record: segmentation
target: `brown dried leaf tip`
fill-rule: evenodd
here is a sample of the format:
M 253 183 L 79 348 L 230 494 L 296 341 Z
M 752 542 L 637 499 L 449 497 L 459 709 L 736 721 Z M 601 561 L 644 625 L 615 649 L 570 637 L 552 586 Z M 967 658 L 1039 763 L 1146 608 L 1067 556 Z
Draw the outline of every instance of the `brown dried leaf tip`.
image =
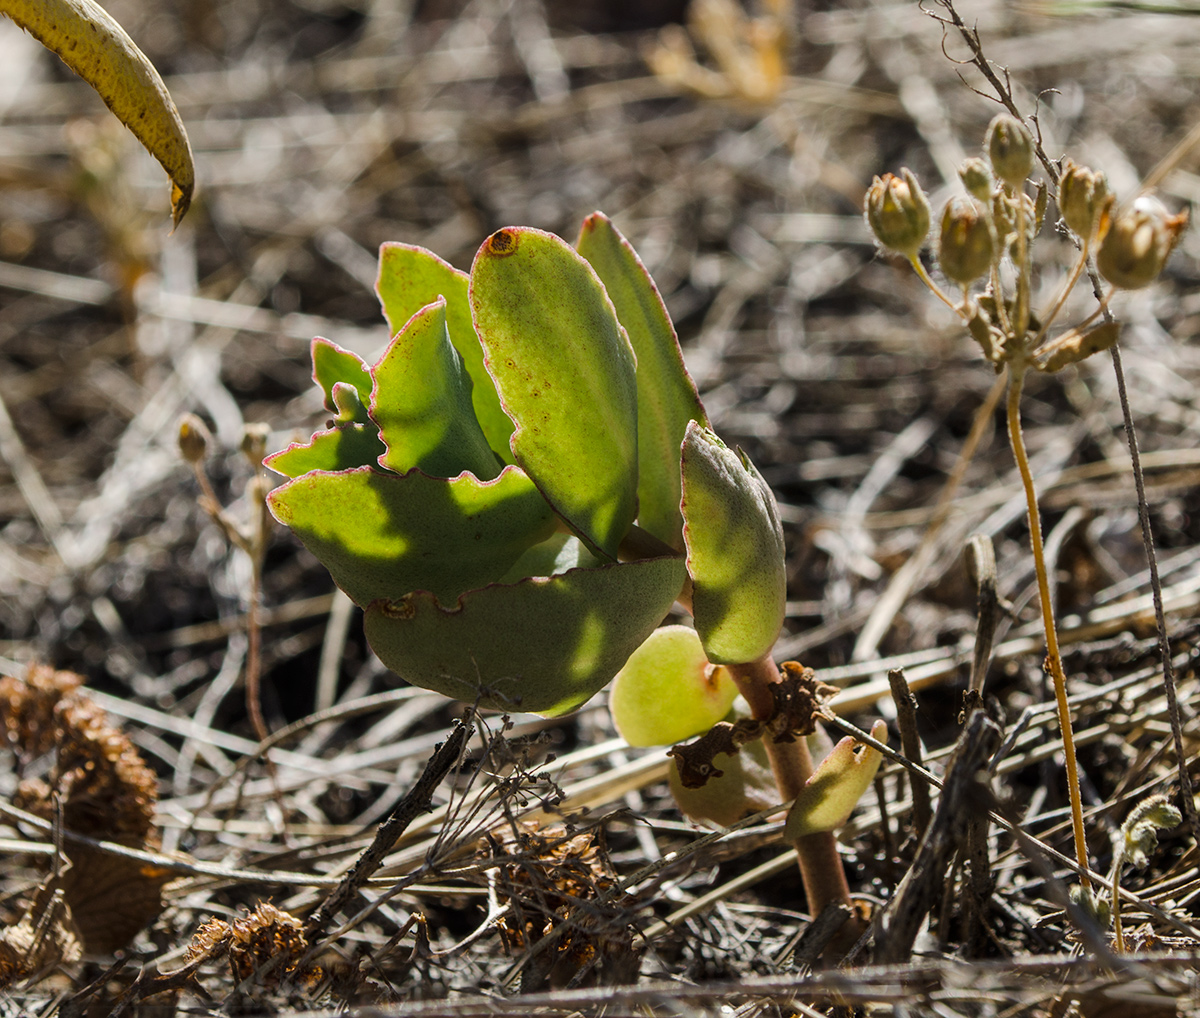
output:
M 777 743 L 790 742 L 813 733 L 825 702 L 838 691 L 837 687 L 817 680 L 815 672 L 795 662 L 784 662 L 781 667 L 782 679 L 770 687 L 774 702 L 771 715 L 764 719 L 743 719 L 733 723 L 720 722 L 693 743 L 676 745 L 667 753 L 676 760 L 681 783 L 687 788 L 701 788 L 712 778 L 722 777 L 723 773 L 713 762 L 718 754 L 734 755 L 747 743 L 767 734 Z
M 289 913 L 265 901 L 248 915 L 228 922 L 213 918 L 202 924 L 195 934 L 187 950 L 186 961 L 188 965 L 226 953 L 235 984 L 242 984 L 252 979 L 261 986 L 276 988 L 287 982 L 312 991 L 324 981 L 326 973 L 321 966 L 305 958 L 310 946 L 303 932 L 303 923 Z
M 62 802 L 64 828 L 70 832 L 141 849 L 159 845 L 152 819 L 157 798 L 157 780 L 126 736 L 109 724 L 103 712 L 82 691 L 82 676 L 34 664 L 24 678 L 0 678 L 0 724 L 6 743 L 15 756 L 18 777 L 28 771 L 40 758 L 53 753 L 54 760 L 45 777 L 22 780 L 13 799 L 17 806 L 46 819 L 53 818 L 55 796 Z M 87 952 L 108 953 L 122 948 L 162 911 L 161 888 L 171 876 L 168 871 L 67 841 L 65 851 L 70 864 L 49 887 L 61 891 Z
M 493 857 L 504 860 L 498 869 L 497 892 L 499 902 L 509 904 L 509 911 L 496 923 L 509 950 L 531 950 L 547 937 L 555 937 L 550 950 L 533 950 L 522 973 L 522 990 L 529 992 L 544 985 L 561 986 L 625 981 L 636 970 L 637 956 L 624 912 L 618 906 L 600 904 L 602 897 L 616 885 L 616 876 L 593 830 L 574 835 L 560 824 L 540 829 L 531 825 L 517 825 L 515 830 L 493 832 L 489 837 Z

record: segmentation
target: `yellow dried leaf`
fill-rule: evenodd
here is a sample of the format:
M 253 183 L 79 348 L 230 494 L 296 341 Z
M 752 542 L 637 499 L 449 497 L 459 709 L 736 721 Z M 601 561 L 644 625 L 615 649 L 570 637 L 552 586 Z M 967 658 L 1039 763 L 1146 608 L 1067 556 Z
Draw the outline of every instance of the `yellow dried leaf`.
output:
M 0 10 L 54 53 L 95 89 L 110 109 L 160 163 L 172 181 L 172 220 L 177 226 L 190 205 L 194 184 L 194 164 L 186 132 L 174 103 L 157 71 L 115 20 L 94 0 L 0 0 Z

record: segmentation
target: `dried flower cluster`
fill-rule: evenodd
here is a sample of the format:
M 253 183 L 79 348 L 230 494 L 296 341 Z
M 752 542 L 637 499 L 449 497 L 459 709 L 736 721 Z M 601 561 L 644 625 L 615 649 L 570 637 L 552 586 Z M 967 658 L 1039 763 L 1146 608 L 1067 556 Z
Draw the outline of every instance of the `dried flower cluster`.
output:
M 555 938 L 549 950 L 533 951 L 522 977 L 522 989 L 529 990 L 547 983 L 557 986 L 577 984 L 598 965 L 604 967 L 606 981 L 636 959 L 629 930 L 609 909 L 601 909 L 597 900 L 615 885 L 615 876 L 592 831 L 571 835 L 561 825 L 544 829 L 523 826 L 515 833 L 495 834 L 490 837 L 494 854 L 509 859 L 499 868 L 498 896 L 511 910 L 497 924 L 509 950 L 529 950 L 550 936 Z
M 235 984 L 243 984 L 253 979 L 261 986 L 275 989 L 288 982 L 311 992 L 325 980 L 325 972 L 321 966 L 306 958 L 310 948 L 301 920 L 265 901 L 248 915 L 228 922 L 214 918 L 201 925 L 188 947 L 186 958 L 188 964 L 226 953 Z

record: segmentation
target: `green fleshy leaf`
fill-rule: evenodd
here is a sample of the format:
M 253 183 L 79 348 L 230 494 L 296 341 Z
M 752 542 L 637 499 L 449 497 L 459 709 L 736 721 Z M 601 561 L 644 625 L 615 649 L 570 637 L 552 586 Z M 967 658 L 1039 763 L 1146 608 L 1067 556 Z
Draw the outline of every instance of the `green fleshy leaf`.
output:
M 762 738 L 746 743 L 737 754 L 715 754 L 713 764 L 721 772 L 720 776 L 711 776 L 701 788 L 686 788 L 680 779 L 677 761 L 672 757 L 668 778 L 672 794 L 680 810 L 694 820 L 727 827 L 746 817 L 778 803 L 779 794 Z
M 533 484 L 519 468 L 509 467 L 494 480 L 482 482 L 468 473 L 451 479 L 434 478 L 415 470 L 396 477 L 366 467 L 337 473 L 310 472 L 274 490 L 267 498 L 274 517 L 293 530 L 309 550 L 327 567 L 336 583 L 359 605 L 366 606 L 377 598 L 401 596 L 415 590 L 426 591 L 443 603 L 452 604 L 463 591 L 495 581 L 530 547 L 548 537 L 555 527 L 553 515 Z
M 609 708 L 619 733 L 632 746 L 671 745 L 706 731 L 728 714 L 738 691 L 727 669 L 709 664 L 696 631 L 688 626 L 674 625 L 659 628 L 631 655 L 615 678 L 610 693 Z
M 503 410 L 493 382 L 485 367 L 483 350 L 475 333 L 468 297 L 468 276 L 423 248 L 397 243 L 385 243 L 380 250 L 380 264 L 376 290 L 392 334 L 399 332 L 413 315 L 442 296 L 446 302 L 446 319 L 449 336 L 472 382 L 471 399 L 475 415 L 491 449 L 505 463 L 515 462 L 508 442 L 514 426 Z
M 357 397 L 357 405 L 362 408 L 361 415 L 352 417 L 357 423 L 368 424 L 366 409 L 370 402 L 372 387 L 372 377 L 368 365 L 356 354 L 318 336 L 311 343 L 311 354 L 313 365 L 313 378 L 324 394 L 324 406 L 331 412 L 341 415 L 354 405 L 347 393 L 335 392 L 339 386 L 349 386 Z
M 656 285 L 634 250 L 606 216 L 596 212 L 585 220 L 576 247 L 594 268 L 613 303 L 619 320 L 626 330 L 637 359 L 638 425 L 638 525 L 670 546 L 682 551 L 680 449 L 689 420 L 709 425 L 693 381 L 687 371 L 677 336 Z
M 374 465 L 386 450 L 378 435 L 378 430 L 373 423 L 366 425 L 351 422 L 315 433 L 307 443 L 294 443 L 287 448 L 266 458 L 264 464 L 274 471 L 290 478 L 296 478 L 311 471 L 328 471 L 333 472 Z
M 527 577 L 555 575 L 576 568 L 591 568 L 604 564 L 602 560 L 593 555 L 577 537 L 563 532 L 557 532 L 545 541 L 531 548 L 522 555 L 499 582 L 514 583 Z
M 294 479 L 312 470 L 338 471 L 376 464 L 386 449 L 379 438 L 377 425 L 370 419 L 367 409 L 371 396 L 372 378 L 366 363 L 355 354 L 319 336 L 311 342 L 313 378 L 324 394 L 324 406 L 335 416 L 328 429 L 316 432 L 307 443 L 294 443 L 286 449 L 267 457 L 264 462 L 271 470 Z
M 528 228 L 507 228 L 492 235 L 480 248 L 472 268 L 470 295 L 476 328 L 505 410 L 517 425 L 510 442 L 515 456 L 560 516 L 595 550 L 613 559 L 637 512 L 637 396 L 635 359 L 629 341 L 595 272 L 577 252 L 555 235 Z
M 682 559 L 665 557 L 604 565 L 593 569 L 577 569 L 552 577 L 529 578 L 512 585 L 495 584 L 465 593 L 453 609 L 443 609 L 425 592 L 370 604 L 365 615 L 366 637 L 381 661 L 407 681 L 457 699 L 509 711 L 518 710 L 556 717 L 580 706 L 606 684 L 667 613 L 686 578 Z
M 429 475 L 449 478 L 467 470 L 486 481 L 500 473 L 500 466 L 477 422 L 470 402 L 471 382 L 447 333 L 445 300 L 441 297 L 412 316 L 394 339 L 372 372 L 375 384 L 371 401 L 371 415 L 387 448 L 380 464 L 401 473 L 417 467 Z
M 852 737 L 846 737 L 838 742 L 817 768 L 797 797 L 785 823 L 784 837 L 788 842 L 812 833 L 833 830 L 843 825 L 873 780 L 882 761 L 882 754 L 876 749 L 859 743 Z M 887 743 L 887 724 L 881 720 L 874 722 L 870 735 L 877 741 Z
M 691 422 L 683 445 L 682 465 L 684 533 L 689 573 L 693 580 L 693 616 L 708 658 L 715 663 L 734 664 L 756 661 L 771 650 L 783 624 L 786 596 L 785 549 L 777 507 L 770 488 L 745 455 L 728 448 L 714 433 Z

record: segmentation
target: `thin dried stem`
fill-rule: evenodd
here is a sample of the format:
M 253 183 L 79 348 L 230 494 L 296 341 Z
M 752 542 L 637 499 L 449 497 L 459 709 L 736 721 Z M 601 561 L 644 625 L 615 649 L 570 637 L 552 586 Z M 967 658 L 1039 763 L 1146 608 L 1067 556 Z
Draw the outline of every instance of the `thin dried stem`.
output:
M 1119 346 L 1114 344 L 1111 353 L 1135 482 L 1142 539 L 1147 556 L 1160 653 L 1162 661 L 1164 686 L 1176 758 L 1184 816 L 1193 836 L 1200 839 L 1200 818 L 1197 813 L 1187 757 L 1183 743 L 1182 721 L 1179 707 L 1169 639 L 1167 632 L 1161 585 L 1137 438 L 1128 397 Z

